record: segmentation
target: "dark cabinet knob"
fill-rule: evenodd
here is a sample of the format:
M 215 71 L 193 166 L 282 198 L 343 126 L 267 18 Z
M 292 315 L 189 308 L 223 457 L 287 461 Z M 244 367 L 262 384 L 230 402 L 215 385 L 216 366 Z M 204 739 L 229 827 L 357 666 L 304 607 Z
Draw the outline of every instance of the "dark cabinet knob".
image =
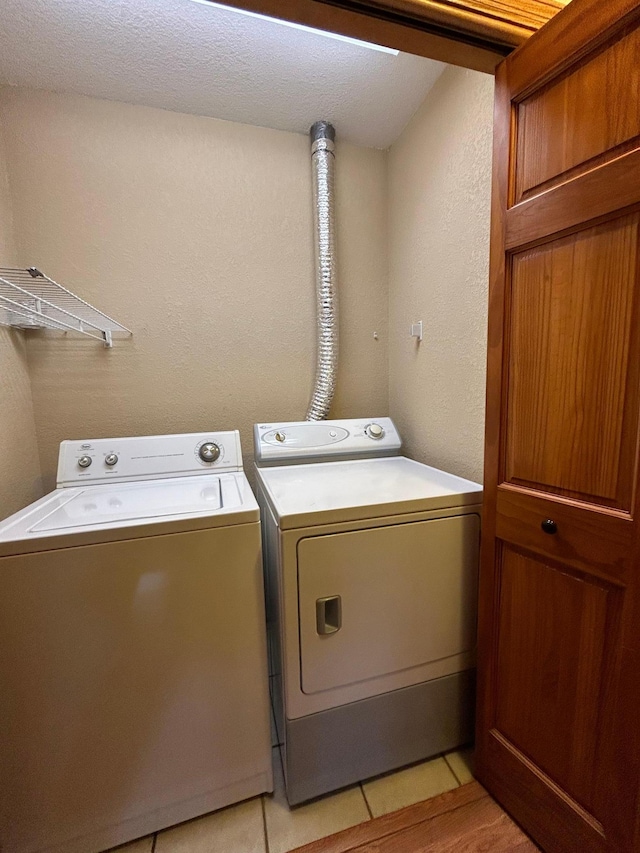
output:
M 558 528 L 556 522 L 551 519 L 547 519 L 541 522 L 541 527 L 544 532 L 548 534 L 555 534 Z

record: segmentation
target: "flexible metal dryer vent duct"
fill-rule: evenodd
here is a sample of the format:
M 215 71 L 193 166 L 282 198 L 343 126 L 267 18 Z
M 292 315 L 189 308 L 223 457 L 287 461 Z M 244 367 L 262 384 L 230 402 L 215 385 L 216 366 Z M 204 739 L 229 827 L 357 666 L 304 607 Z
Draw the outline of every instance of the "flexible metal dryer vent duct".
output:
M 335 128 L 327 121 L 318 121 L 310 128 L 314 212 L 316 281 L 317 297 L 317 359 L 315 383 L 306 418 L 309 422 L 327 418 L 335 391 L 338 351 L 338 331 L 335 265 L 334 202 Z

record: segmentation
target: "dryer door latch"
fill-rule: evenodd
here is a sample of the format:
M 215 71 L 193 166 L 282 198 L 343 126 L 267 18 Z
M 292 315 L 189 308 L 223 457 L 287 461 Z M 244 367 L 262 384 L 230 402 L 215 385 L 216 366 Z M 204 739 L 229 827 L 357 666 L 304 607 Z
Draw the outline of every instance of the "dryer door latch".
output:
M 342 623 L 342 612 L 341 595 L 319 598 L 316 602 L 316 623 L 318 635 L 328 635 L 333 634 L 340 630 Z

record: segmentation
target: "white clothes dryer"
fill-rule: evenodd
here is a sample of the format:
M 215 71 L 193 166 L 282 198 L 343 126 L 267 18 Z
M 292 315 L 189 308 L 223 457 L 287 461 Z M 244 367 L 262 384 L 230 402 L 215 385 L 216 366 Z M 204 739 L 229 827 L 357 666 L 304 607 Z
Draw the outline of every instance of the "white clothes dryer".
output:
M 243 471 L 238 432 L 211 433 L 62 442 L 56 490 L 0 524 L 0 791 L 0 848 L 13 853 L 94 853 L 272 789 L 270 730 L 259 510 Z
M 276 722 L 283 745 L 283 761 L 289 803 L 294 804 L 472 741 L 473 733 L 474 672 L 481 486 L 399 455 L 402 442 L 390 418 L 255 425 L 254 430 L 258 501 L 262 512 L 268 620 Z

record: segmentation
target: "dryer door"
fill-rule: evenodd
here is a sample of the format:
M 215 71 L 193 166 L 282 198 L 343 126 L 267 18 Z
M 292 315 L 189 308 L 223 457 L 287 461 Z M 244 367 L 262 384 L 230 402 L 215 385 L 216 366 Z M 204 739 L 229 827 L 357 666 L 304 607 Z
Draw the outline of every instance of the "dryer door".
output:
M 309 695 L 371 680 L 371 695 L 381 692 L 380 678 L 416 668 L 419 681 L 461 670 L 461 661 L 474 649 L 480 519 L 474 514 L 449 517 L 303 539 L 298 543 L 298 578 L 302 691 Z

